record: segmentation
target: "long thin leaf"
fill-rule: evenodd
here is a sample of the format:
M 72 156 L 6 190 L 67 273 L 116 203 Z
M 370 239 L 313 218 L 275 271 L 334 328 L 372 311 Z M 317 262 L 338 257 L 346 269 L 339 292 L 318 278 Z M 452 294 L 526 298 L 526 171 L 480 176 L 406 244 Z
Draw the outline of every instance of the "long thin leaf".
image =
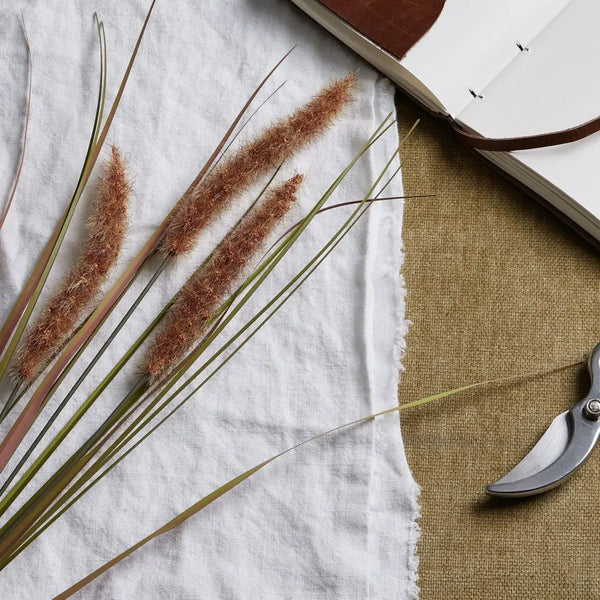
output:
M 95 402 L 106 388 L 129 361 L 133 355 L 154 329 L 170 308 L 175 300 L 175 295 L 163 308 L 154 320 L 138 338 L 117 364 L 105 377 L 77 411 L 67 422 L 59 432 L 0 503 L 0 517 L 4 514 L 11 504 L 57 448 Z M 64 408 L 96 362 L 112 341 L 124 323 L 159 276 L 169 260 L 167 255 L 151 279 L 130 307 L 119 324 L 111 333 L 101 348 L 88 364 L 86 368 L 72 387 L 20 461 L 0 488 L 0 496 L 4 493 L 42 438 L 49 429 L 56 418 Z M 280 170 L 281 164 L 266 183 L 244 215 L 239 219 L 238 224 L 244 218 L 262 197 Z M 64 370 L 57 382 L 58 384 L 66 372 Z
M 107 72 L 106 41 L 104 28 L 104 24 L 100 22 L 96 13 L 93 14 L 97 25 L 100 50 L 100 80 L 95 118 L 94 124 L 82 173 L 78 185 L 78 189 L 90 155 L 91 150 L 96 142 L 99 133 L 104 110 L 106 91 L 106 76 Z M 23 315 L 22 320 L 4 357 L 2 363 L 0 370 L 0 378 L 1 378 L 12 355 L 11 346 L 15 347 L 18 341 L 36 302 L 38 297 L 34 296 L 27 308 L 27 312 Z M 17 382 L 12 394 L 8 399 L 0 415 L 0 423 L 3 421 L 27 390 L 32 381 L 21 381 Z M 70 333 L 70 336 L 74 335 L 75 331 Z M 68 227 L 69 222 L 67 221 L 65 226 Z
M 69 465 L 74 465 L 70 472 L 66 472 L 61 468 L 60 472 L 56 474 L 18 511 L 2 529 L 2 539 L 1 548 L 3 552 L 22 536 L 61 491 L 72 479 L 91 457 L 87 458 L 83 457 L 77 462 L 77 456 L 74 455 L 69 461 Z M 319 202 L 313 207 L 301 229 L 305 228 L 310 220 L 317 214 L 318 210 L 356 162 L 368 148 L 372 144 L 392 126 L 393 122 L 385 126 L 385 121 L 389 120 L 389 115 L 380 126 L 377 131 L 338 178 Z M 282 252 L 274 256 L 273 264 L 268 266 L 272 269 L 298 237 L 301 231 L 295 231 L 290 237 L 290 241 L 283 245 Z M 394 155 L 369 192 L 375 187 L 391 163 Z M 252 288 L 250 295 L 267 275 L 268 270 Z M 82 456 L 78 451 L 77 455 Z
M 277 87 L 266 99 L 262 101 L 259 105 L 241 125 L 234 135 L 231 138 L 227 145 L 225 146 L 220 155 L 214 163 L 210 170 L 211 173 L 214 169 L 225 156 L 236 140 L 253 118 L 284 85 L 287 82 L 285 81 Z
M 505 383 L 540 374 L 534 373 L 492 379 L 474 383 L 438 393 L 380 411 L 340 425 L 314 436 L 280 452 L 235 477 L 188 508 L 161 527 L 132 546 L 60 594 L 55 596 L 53 600 L 66 600 L 117 564 L 157 537 L 175 529 L 197 514 L 202 510 L 238 486 L 253 475 L 277 459 L 303 446 L 344 429 L 363 424 L 380 417 L 423 405 L 470 390 L 496 384 Z M 553 372 L 581 364 L 582 360 L 568 365 L 554 368 L 546 373 Z
M 2 358 L 0 362 L 0 378 L 4 375 L 33 309 L 51 269 L 52 265 L 82 193 L 85 174 L 89 166 L 94 143 L 101 124 L 102 116 L 104 86 L 102 81 L 105 74 L 102 64 L 105 55 L 102 46 L 104 42 L 97 16 L 94 14 L 98 27 L 101 66 L 99 90 L 93 127 L 83 165 L 75 191 L 38 261 L 0 331 L 0 354 Z
M 81 419 L 115 377 L 129 361 L 135 352 L 147 338 L 170 308 L 175 300 L 176 294 L 163 308 L 150 325 L 138 338 L 117 364 L 104 378 L 82 405 L 63 427 L 6 497 L 0 503 L 0 517 L 6 510 L 27 484 L 45 463 L 59 445 Z M 131 305 L 127 312 L 86 367 L 78 379 L 69 390 L 55 411 L 24 455 L 0 488 L 0 496 L 4 493 L 36 447 L 52 425 L 102 354 L 111 343 L 131 314 L 153 285 L 172 258 L 166 255 L 150 280 L 142 291 Z M 281 168 L 281 164 L 275 171 L 251 205 L 238 221 L 238 224 L 251 210 L 264 194 Z M 64 376 L 64 370 L 59 380 Z
M 17 190 L 24 162 L 27 144 L 31 103 L 33 68 L 33 62 L 31 49 L 24 19 L 22 16 L 22 27 L 26 46 L 28 61 L 28 88 L 22 147 L 17 170 L 11 191 L 0 220 L 0 231 L 7 217 Z
M 155 410 L 154 416 L 148 417 L 149 421 L 157 414 L 215 360 L 240 336 L 291 288 L 293 288 L 288 297 L 298 288 L 319 265 L 352 227 L 356 221 L 351 216 L 325 246 L 291 282 L 287 285 L 241 329 L 233 336 L 206 362 L 171 395 L 162 406 Z M 208 346 L 220 329 L 224 328 L 254 292 L 261 281 L 259 280 L 248 294 L 240 302 L 234 311 L 229 312 L 228 321 L 220 323 L 204 340 L 199 348 L 181 363 L 180 371 L 185 372 L 188 368 L 203 351 L 201 348 Z M 284 244 L 280 252 L 275 254 L 255 271 L 246 281 L 239 291 L 250 285 L 259 274 L 263 277 L 268 276 L 268 271 L 260 273 L 268 266 L 271 270 L 292 246 Z M 173 379 L 144 410 L 142 414 L 132 424 L 130 428 L 142 417 L 150 411 L 175 383 Z M 297 224 L 296 228 L 300 226 L 305 227 L 321 211 L 314 208 L 304 220 Z M 382 176 L 387 170 L 391 161 L 391 158 L 369 192 L 370 194 Z M 263 325 L 287 299 L 286 297 L 264 320 Z M 327 194 L 316 203 L 317 209 L 328 196 Z M 368 202 L 364 198 L 361 203 Z M 290 241 L 293 244 L 296 238 Z M 300 279 L 300 283 L 296 284 Z
M 331 210 L 348 206 L 355 206 L 364 203 L 376 203 L 380 202 L 404 199 L 404 200 L 408 199 L 429 198 L 435 197 L 435 194 L 419 194 L 417 195 L 394 196 L 363 199 L 348 201 L 332 204 L 320 209 L 317 214 L 322 214 L 331 211 Z M 301 222 L 299 221 L 286 230 L 273 244 L 266 253 L 271 251 L 283 238 L 300 225 Z
M 94 15 L 97 24 L 100 43 L 100 58 L 101 62 L 99 94 L 94 126 L 84 164 L 74 195 L 27 283 L 14 306 L 0 333 L 0 352 L 4 351 L 0 365 L 0 378 L 4 374 L 51 269 L 77 204 L 90 177 L 117 110 L 156 0 L 153 0 L 148 11 L 139 36 L 109 114 L 99 134 L 102 119 L 106 86 L 106 53 L 104 27 L 95 14 Z M 4 347 L 10 338 L 10 342 L 7 348 Z
M 219 327 L 211 334 L 206 337 L 201 344 L 182 361 L 171 377 L 166 387 L 167 391 L 177 382 L 222 331 L 248 301 L 278 264 L 307 227 L 318 212 L 338 187 L 357 162 L 367 151 L 395 122 L 385 125 L 390 118 L 389 114 L 376 132 L 359 151 L 301 222 L 288 236 L 269 260 L 250 276 L 243 285 L 249 289 Z M 258 319 L 263 311 L 267 310 L 266 306 L 254 316 L 254 320 Z M 279 294 L 280 295 L 294 283 L 290 282 Z M 272 299 L 271 303 L 276 302 L 276 298 Z M 176 393 L 182 390 L 181 386 Z M 160 393 L 165 394 L 164 390 Z M 331 239 L 328 243 L 332 243 Z
M 45 483 L 30 499 L 1 529 L 0 553 L 5 556 L 7 551 L 25 535 L 27 531 L 46 510 L 54 500 L 90 459 L 83 456 L 78 450 L 58 472 Z M 386 119 L 326 192 L 311 210 L 305 219 L 304 223 L 289 235 L 289 239 L 282 244 L 282 249 L 278 252 L 268 261 L 268 265 L 250 288 L 248 293 L 224 321 L 231 320 L 247 300 L 259 287 L 271 271 L 278 263 L 314 217 L 318 211 L 368 148 L 392 126 L 393 122 L 386 125 L 389 115 Z M 181 366 L 173 378 L 171 385 L 181 377 L 187 368 L 199 355 L 197 351 L 191 353 L 189 357 L 183 361 Z M 166 392 L 160 392 L 158 398 L 162 397 Z M 377 181 L 369 192 L 370 195 Z M 289 284 L 285 289 L 289 288 L 293 284 Z

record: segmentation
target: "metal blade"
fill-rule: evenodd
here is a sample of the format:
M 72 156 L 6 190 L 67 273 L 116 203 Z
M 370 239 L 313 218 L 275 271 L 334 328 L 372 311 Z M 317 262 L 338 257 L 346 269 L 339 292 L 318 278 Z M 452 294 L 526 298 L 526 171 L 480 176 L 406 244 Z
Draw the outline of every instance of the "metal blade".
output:
M 487 493 L 494 496 L 509 497 L 531 496 L 543 492 L 559 485 L 583 465 L 590 455 L 600 435 L 600 344 L 598 344 L 588 358 L 588 368 L 591 379 L 591 387 L 586 397 L 581 400 L 570 410 L 556 417 L 548 429 L 531 451 L 515 468 L 495 483 L 487 486 Z
M 538 494 L 559 485 L 577 470 L 588 458 L 600 434 L 600 423 L 584 416 L 584 408 L 587 402 L 595 399 L 587 397 L 569 411 L 558 416 L 530 453 L 511 472 L 495 483 L 487 486 L 487 493 L 494 496 L 513 497 L 520 497 Z
M 556 417 L 538 442 L 519 464 L 503 477 L 497 481 L 494 485 L 513 482 L 526 478 L 539 472 L 557 460 L 563 453 L 567 447 L 570 436 L 570 422 L 567 410 Z

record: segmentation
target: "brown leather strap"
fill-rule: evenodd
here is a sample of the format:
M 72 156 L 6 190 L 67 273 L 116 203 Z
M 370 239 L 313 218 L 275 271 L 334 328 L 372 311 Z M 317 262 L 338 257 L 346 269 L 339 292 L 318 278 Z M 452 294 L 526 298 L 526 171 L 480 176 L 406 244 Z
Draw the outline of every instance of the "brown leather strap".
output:
M 319 0 L 322 4 L 331 10 L 357 30 L 398 58 L 402 58 L 406 53 L 430 28 L 438 18 L 445 4 L 445 0 L 370 0 L 366 2 L 359 0 Z M 576 141 L 600 131 L 600 117 L 580 125 L 559 131 L 529 136 L 505 138 L 489 138 L 467 132 L 453 122 L 453 127 L 459 139 L 466 145 L 476 149 L 491 151 L 507 151 L 531 149 L 558 145 Z
M 454 130 L 459 139 L 466 145 L 476 149 L 491 151 L 508 151 L 540 148 L 573 142 L 584 138 L 600 130 L 600 116 L 580 125 L 563 130 L 529 136 L 504 138 L 489 138 L 467 132 L 454 122 L 453 126 Z

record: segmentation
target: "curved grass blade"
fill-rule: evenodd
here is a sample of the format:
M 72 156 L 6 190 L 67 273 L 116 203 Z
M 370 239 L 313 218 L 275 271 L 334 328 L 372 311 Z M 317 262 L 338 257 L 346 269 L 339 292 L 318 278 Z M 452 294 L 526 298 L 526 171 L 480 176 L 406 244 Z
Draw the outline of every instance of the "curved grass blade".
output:
M 76 207 L 81 197 L 86 181 L 86 171 L 88 179 L 93 166 L 89 161 L 96 140 L 98 136 L 103 116 L 106 88 L 106 74 L 107 70 L 106 57 L 106 42 L 103 23 L 100 22 L 96 13 L 93 14 L 97 25 L 100 53 L 100 80 L 96 110 L 92 132 L 81 173 L 73 197 L 56 230 L 42 256 L 41 261 L 34 270 L 34 274 L 39 271 L 38 266 L 43 268 L 35 286 L 26 285 L 24 290 L 31 290 L 31 296 L 21 315 L 9 345 L 4 353 L 0 362 L 0 380 L 3 377 L 35 306 L 50 272 L 67 230 Z M 2 412 L 2 421 L 6 416 L 11 408 L 9 398 Z M 8 318 L 9 322 L 14 311 L 20 305 L 21 295 Z M 0 332 L 1 339 L 4 344 L 4 338 Z M 4 332 L 10 337 L 11 332 Z M 14 315 L 18 318 L 18 313 Z
M 223 360 L 221 364 L 192 390 L 164 417 L 142 438 L 136 442 L 135 447 L 169 418 L 189 400 L 219 371 L 229 362 L 291 297 L 339 244 L 363 215 L 370 204 L 366 204 L 352 215 L 322 250 L 265 308 L 274 306 L 242 342 Z M 101 460 L 109 460 L 158 416 L 169 404 L 182 391 L 225 351 L 231 346 L 233 342 L 255 322 L 257 318 L 253 318 L 206 362 L 195 372 L 189 377 L 187 381 L 160 406 L 151 412 L 157 402 L 153 401 L 146 408 L 109 448 Z M 364 199 L 361 204 L 369 203 L 369 199 Z M 264 308 L 257 316 L 265 313 Z M 390 180 L 398 173 L 398 168 Z M 387 164 L 383 172 L 389 168 Z
M 92 151 L 102 117 L 103 95 L 104 84 L 103 79 L 105 71 L 101 66 L 98 98 L 92 131 L 83 165 L 75 191 L 70 201 L 26 284 L 16 301 L 0 332 L 0 353 L 2 357 L 0 364 L 0 379 L 2 378 L 12 357 L 52 266 L 83 190 L 83 181 L 90 162 Z M 103 38 L 98 28 L 101 64 L 104 60 L 103 43 Z
M 94 13 L 94 18 L 97 25 L 101 51 L 100 62 L 101 82 L 102 80 L 101 89 L 99 94 L 100 110 L 100 115 L 102 116 L 104 113 L 106 94 L 107 82 L 107 47 L 104 23 L 99 20 L 97 13 Z M 99 134 L 99 129 L 98 129 L 93 139 L 93 143 L 97 145 Z M 100 116 L 99 122 L 100 124 L 102 120 Z
M 238 486 L 250 477 L 277 459 L 307 444 L 345 428 L 358 425 L 384 415 L 397 412 L 404 407 L 396 406 L 391 408 L 339 426 L 303 441 L 281 452 L 258 464 L 232 479 L 203 498 L 178 515 L 173 519 L 90 574 L 60 594 L 55 596 L 53 600 L 65 600 L 71 597 L 101 575 L 155 538 L 180 526 L 193 516 Z
M 50 417 L 22 457 L 16 467 L 5 481 L 0 488 L 0 496 L 5 492 L 20 470 L 29 458 L 73 396 L 76 391 L 121 329 L 131 314 L 137 307 L 150 288 L 158 278 L 163 271 L 167 264 L 168 256 L 163 259 L 156 272 L 148 283 L 130 307 L 121 321 L 103 344 L 101 348 L 86 366 L 82 373 Z M 51 454 L 44 454 L 44 460 L 38 463 L 40 469 Z M 73 427 L 80 419 L 84 415 L 78 411 L 77 420 L 73 420 Z M 113 373 L 111 370 L 111 379 L 104 385 L 102 389 L 106 387 L 118 372 Z M 69 426 L 61 440 L 71 431 L 72 427 Z M 86 410 L 91 407 L 92 403 L 86 404 Z M 94 401 L 100 395 L 94 394 Z M 145 332 L 144 339 L 149 334 Z M 53 450 L 57 447 L 58 446 L 53 446 Z
M 578 361 L 556 367 L 540 372 L 532 372 L 478 382 L 418 399 L 342 425 L 307 440 L 265 461 L 267 464 L 280 456 L 314 440 L 344 428 L 359 424 L 364 421 L 372 420 L 376 417 L 419 406 L 476 388 L 506 383 L 546 375 L 584 364 L 585 360 Z M 0 570 L 15 558 L 55 521 L 94 485 L 120 462 L 122 456 L 90 483 L 72 500 L 47 522 L 33 532 L 32 537 L 28 538 L 8 559 L 0 563 Z M 91 581 L 150 540 L 145 538 L 142 542 L 129 549 L 67 590 L 63 594 L 72 594 L 81 589 Z M 265 464 L 261 463 L 232 480 L 193 506 L 197 506 L 213 495 L 219 493 L 216 499 L 232 489 L 258 470 L 262 469 Z M 54 599 L 71 597 L 59 595 Z M 152 536 L 160 535 L 157 531 Z M 190 507 L 185 513 L 193 508 Z
M 222 151 L 220 155 L 214 163 L 209 172 L 212 172 L 214 169 L 224 157 L 230 148 L 242 132 L 252 119 L 269 100 L 288 82 L 285 81 L 277 87 L 250 115 L 242 124 L 236 133 L 233 135 L 231 139 Z M 295 47 L 295 46 L 289 51 L 291 52 Z
M 0 517 L 9 505 L 16 497 L 47 460 L 57 447 L 84 415 L 145 340 L 168 311 L 175 300 L 174 296 L 165 306 L 151 324 L 134 343 L 126 354 L 101 382 L 97 388 L 64 426 L 51 443 L 38 458 L 20 481 L 18 486 L 12 489 L 10 495 L 0 503 Z M 78 379 L 70 389 L 55 411 L 24 455 L 0 488 L 0 496 L 5 492 L 18 473 L 91 370 L 123 326 L 172 259 L 171 255 L 167 255 L 163 259 L 156 271 L 145 287 L 131 305 L 127 312 L 89 363 Z M 235 226 L 248 214 L 265 193 L 281 169 L 281 164 L 275 171 Z M 58 383 L 65 376 L 63 371 Z
M 175 301 L 175 295 L 163 308 L 150 325 L 138 338 L 114 368 L 107 374 L 94 391 L 63 427 L 6 497 L 0 503 L 0 517 L 7 509 L 60 444 L 81 419 L 150 334 Z M 158 268 L 148 283 L 131 305 L 127 312 L 79 377 L 24 455 L 0 488 L 0 496 L 5 492 L 29 457 L 100 357 L 113 340 L 129 317 L 158 278 L 172 257 L 167 255 L 160 264 Z M 281 169 L 281 164 L 274 172 L 252 203 L 238 221 L 237 225 L 248 214 L 265 193 Z M 57 382 L 58 385 L 64 376 L 64 370 Z
M 375 203 L 385 201 L 414 199 L 435 197 L 435 194 L 420 194 L 418 195 L 395 196 L 383 197 L 379 197 L 341 202 L 329 205 L 319 210 L 317 214 L 322 214 L 331 210 L 348 206 L 354 206 L 365 202 L 368 203 Z M 292 231 L 300 225 L 300 220 L 282 234 L 273 244 L 269 249 L 266 254 L 273 250 L 276 245 L 280 242 Z
M 28 88 L 22 147 L 17 170 L 11 191 L 0 220 L 0 231 L 7 217 L 17 190 L 24 162 L 27 144 L 31 103 L 33 68 L 33 63 L 32 54 L 25 23 L 23 15 L 22 15 L 22 25 L 28 59 Z
M 396 121 L 386 124 L 390 117 L 390 113 L 379 127 L 376 132 L 365 144 L 335 180 L 294 231 L 290 233 L 288 237 L 269 260 L 268 264 L 263 265 L 246 280 L 243 287 L 250 289 L 241 299 L 235 308 L 231 310 L 228 316 L 212 335 L 207 336 L 205 340 L 181 362 L 179 368 L 175 371 L 170 379 L 168 387 L 172 387 L 207 348 L 248 301 L 289 250 L 325 203 L 331 196 L 357 162 L 367 151 Z M 254 320 L 260 317 L 255 315 Z M 291 283 L 285 287 L 291 287 Z
M 0 332 L 0 353 L 4 352 L 0 366 L 0 378 L 2 377 L 24 329 L 51 268 L 75 208 L 88 181 L 116 112 L 156 0 L 153 0 L 148 11 L 139 36 L 109 114 L 102 129 L 100 130 L 102 121 L 105 101 L 107 68 L 106 61 L 106 43 L 104 25 L 99 21 L 96 12 L 94 16 L 97 25 L 100 48 L 100 83 L 94 125 L 83 167 L 71 202 L 64 213 L 22 292 L 19 296 Z M 10 346 L 5 349 L 10 338 Z
M 235 477 L 206 496 L 191 506 L 161 527 L 132 546 L 54 598 L 53 600 L 66 600 L 85 587 L 101 575 L 158 536 L 173 530 L 182 525 L 189 519 L 248 479 L 253 475 L 276 460 L 310 443 L 348 428 L 363 424 L 383 416 L 394 414 L 403 410 L 420 406 L 470 390 L 496 384 L 506 383 L 528 377 L 548 374 L 582 364 L 583 360 L 540 373 L 521 374 L 478 382 L 441 392 L 383 410 L 337 426 L 307 439 L 272 456 Z

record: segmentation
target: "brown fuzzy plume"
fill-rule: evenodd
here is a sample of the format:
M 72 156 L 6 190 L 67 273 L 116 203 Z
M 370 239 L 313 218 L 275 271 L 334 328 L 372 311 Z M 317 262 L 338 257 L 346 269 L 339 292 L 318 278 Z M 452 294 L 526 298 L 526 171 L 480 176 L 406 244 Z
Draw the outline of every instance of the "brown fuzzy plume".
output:
M 278 222 L 289 210 L 296 198 L 297 191 L 302 181 L 302 175 L 296 175 L 269 193 L 263 202 L 252 210 L 222 241 L 205 264 L 200 267 L 181 290 L 163 325 L 148 352 L 144 369 L 150 379 L 155 380 L 167 371 L 176 361 L 184 356 L 203 333 L 210 318 L 226 296 L 244 268 L 263 244 Z
M 327 129 L 349 100 L 355 83 L 352 73 L 345 79 L 337 81 L 325 88 L 309 102 L 290 117 L 265 130 L 259 138 L 243 147 L 209 174 L 195 189 L 180 200 L 162 240 L 161 247 L 164 252 L 178 255 L 191 251 L 202 229 L 212 221 L 228 204 L 232 199 L 242 193 L 261 176 L 273 169 Z
M 118 258 L 127 229 L 127 210 L 130 187 L 123 162 L 117 147 L 113 145 L 111 159 L 105 166 L 101 180 L 99 197 L 96 201 L 88 225 L 88 235 L 82 246 L 82 253 L 46 307 L 28 331 L 14 366 L 16 377 L 30 381 L 44 368 L 75 328 L 85 311 L 96 297 L 111 268 Z

